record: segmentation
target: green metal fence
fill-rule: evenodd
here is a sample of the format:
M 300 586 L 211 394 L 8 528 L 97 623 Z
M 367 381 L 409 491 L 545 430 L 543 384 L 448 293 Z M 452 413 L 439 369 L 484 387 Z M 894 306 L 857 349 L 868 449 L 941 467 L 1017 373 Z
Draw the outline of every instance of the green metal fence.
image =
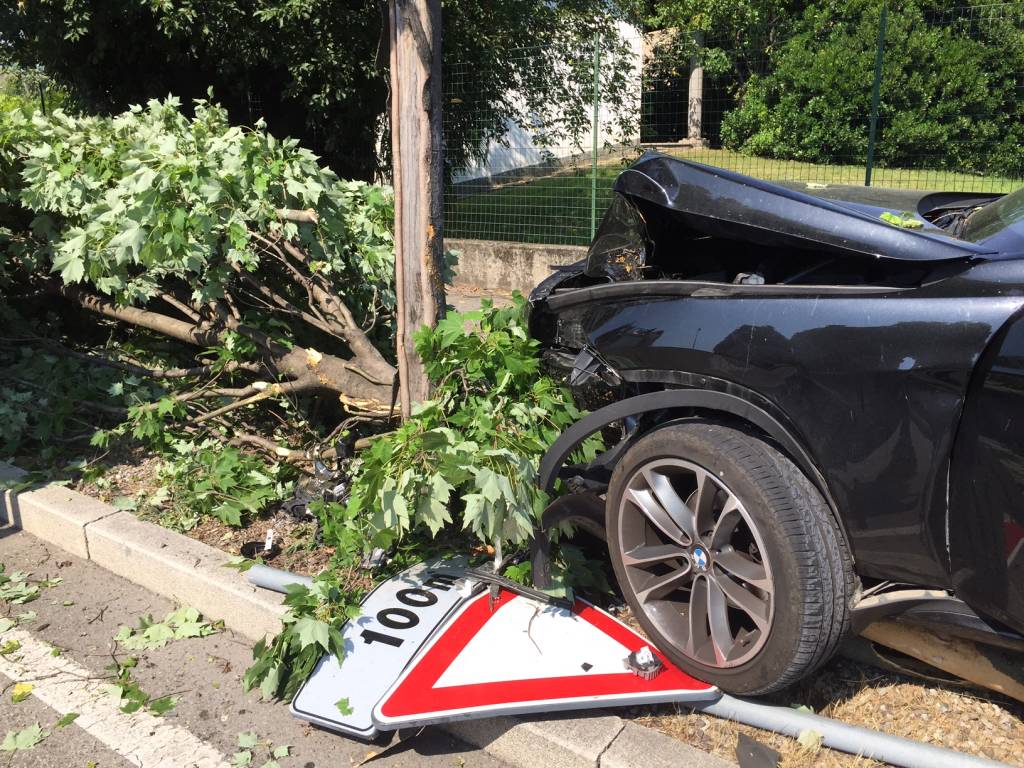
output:
M 1013 2 L 926 13 L 879 5 L 854 17 L 823 18 L 728 41 L 703 38 L 695 33 L 662 33 L 610 46 L 607 40 L 587 40 L 565 56 L 566 82 L 551 101 L 536 93 L 476 93 L 472 70 L 457 63 L 445 63 L 445 116 L 448 181 L 445 200 L 445 236 L 553 244 L 586 244 L 610 199 L 612 183 L 623 167 L 650 149 L 815 192 L 828 186 L 869 185 L 900 189 L 1005 192 L 1024 185 L 1024 3 Z M 517 53 L 528 60 L 551 52 L 526 49 Z M 497 113 L 516 117 L 496 124 Z

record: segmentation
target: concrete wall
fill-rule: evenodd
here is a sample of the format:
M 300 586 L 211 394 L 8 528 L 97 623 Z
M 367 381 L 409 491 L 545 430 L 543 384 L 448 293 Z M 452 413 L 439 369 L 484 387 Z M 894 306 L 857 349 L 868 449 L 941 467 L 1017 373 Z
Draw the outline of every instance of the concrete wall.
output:
M 456 252 L 460 256 L 453 285 L 458 288 L 472 288 L 486 291 L 507 292 L 518 290 L 525 295 L 536 285 L 551 274 L 551 267 L 570 264 L 586 257 L 587 248 L 578 246 L 539 245 L 509 242 L 463 239 L 445 239 L 445 248 Z

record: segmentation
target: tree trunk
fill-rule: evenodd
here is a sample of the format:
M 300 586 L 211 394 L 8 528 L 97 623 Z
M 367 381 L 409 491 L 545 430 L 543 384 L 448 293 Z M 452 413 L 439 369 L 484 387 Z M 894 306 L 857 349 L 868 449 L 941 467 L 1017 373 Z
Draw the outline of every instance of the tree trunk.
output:
M 396 291 L 397 297 L 397 355 L 400 385 L 400 403 L 403 416 L 409 417 L 412 403 L 429 399 L 430 387 L 423 364 L 414 350 L 413 334 L 424 325 L 433 326 L 444 314 L 442 211 L 443 195 L 441 100 L 441 0 L 390 0 L 391 121 L 393 180 L 395 192 Z

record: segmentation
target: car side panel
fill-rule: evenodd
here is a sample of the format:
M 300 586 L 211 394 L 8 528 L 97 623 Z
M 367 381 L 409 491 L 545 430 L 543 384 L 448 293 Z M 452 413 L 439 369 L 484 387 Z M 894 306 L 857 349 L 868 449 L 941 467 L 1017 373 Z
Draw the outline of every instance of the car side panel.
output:
M 558 344 L 572 348 L 587 343 L 619 370 L 687 371 L 733 382 L 758 393 L 784 413 L 823 474 L 849 533 L 860 573 L 869 576 L 937 585 L 949 584 L 946 526 L 948 460 L 971 372 L 995 331 L 1022 305 L 1022 297 L 1003 292 L 998 272 L 982 270 L 977 281 L 966 276 L 945 281 L 942 286 L 874 295 L 853 295 L 840 292 L 811 294 L 648 296 L 581 303 L 559 311 Z
M 950 509 L 950 552 L 954 587 L 959 596 L 974 607 L 1024 632 L 1024 317 L 1017 316 L 1001 330 L 978 366 L 971 386 L 954 449 Z

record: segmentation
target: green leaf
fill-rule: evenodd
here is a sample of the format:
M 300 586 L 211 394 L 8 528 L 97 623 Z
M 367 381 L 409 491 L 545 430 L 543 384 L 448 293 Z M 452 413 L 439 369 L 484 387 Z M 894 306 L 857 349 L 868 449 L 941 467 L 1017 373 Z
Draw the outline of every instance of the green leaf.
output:
M 200 621 L 201 613 L 196 609 L 189 606 L 181 606 L 165 616 L 164 622 L 174 627 L 196 624 Z
M 163 623 L 157 623 L 149 627 L 143 632 L 141 636 L 136 635 L 138 642 L 131 642 L 124 644 L 130 649 L 152 649 L 162 647 L 169 641 L 175 638 L 174 629 Z
M 274 759 L 281 759 L 289 756 L 291 747 L 287 745 L 281 745 L 273 748 L 271 754 Z
M 502 496 L 502 491 L 501 478 L 492 470 L 486 467 L 482 467 L 476 471 L 476 481 L 481 495 L 488 501 L 492 503 L 497 502 Z
M 259 740 L 257 734 L 251 731 L 249 732 L 238 733 L 237 742 L 238 747 L 244 749 L 251 749 L 257 746 Z
M 22 644 L 17 640 L 9 640 L 0 647 L 0 656 L 6 656 L 20 650 Z
M 147 234 L 146 230 L 136 221 L 126 220 L 126 227 L 109 241 L 109 246 L 118 250 L 124 260 L 136 261 Z
M 280 677 L 282 668 L 282 664 L 278 663 L 270 666 L 267 670 L 260 685 L 261 698 L 270 699 L 276 696 L 280 685 Z
M 0 745 L 0 750 L 11 752 L 23 751 L 31 749 L 47 737 L 38 723 L 18 731 L 10 731 L 6 733 L 5 737 Z
M 295 622 L 294 629 L 299 641 L 300 650 L 315 644 L 320 645 L 324 651 L 329 652 L 329 625 L 310 617 L 303 617 Z
M 57 728 L 63 728 L 73 723 L 80 715 L 76 712 L 69 712 L 56 721 L 55 726 Z
M 232 557 L 227 563 L 224 563 L 223 567 L 233 569 L 239 572 L 245 572 L 252 568 L 254 565 L 258 564 L 256 560 L 250 559 L 240 556 Z
M 880 214 L 880 218 L 888 223 L 901 228 L 917 229 L 924 226 L 923 222 L 915 218 L 913 213 L 906 211 L 900 214 L 895 214 L 888 212 L 884 212 Z
M 177 703 L 175 698 L 171 696 L 165 696 L 149 701 L 147 708 L 154 715 L 160 716 L 174 709 Z
M 350 705 L 348 697 L 337 700 L 335 705 L 341 715 L 346 716 L 352 715 L 354 711 Z
M 27 583 L 27 575 L 19 572 L 13 572 L 6 583 L 0 583 L 0 600 L 4 600 L 12 604 L 24 604 L 33 601 L 39 596 L 40 586 Z
M 242 523 L 242 515 L 245 510 L 244 506 L 236 502 L 226 502 L 219 505 L 212 510 L 212 514 L 227 525 L 234 527 L 240 527 Z
M 385 521 L 389 527 L 396 527 L 400 529 L 408 527 L 409 516 L 407 504 L 405 498 L 396 490 L 386 490 L 381 497 L 381 504 L 382 510 L 385 516 Z
M 53 271 L 60 272 L 62 280 L 67 284 L 77 283 L 85 276 L 85 262 L 81 255 L 84 251 L 86 240 L 86 235 L 84 231 L 80 231 L 79 233 L 62 243 L 53 259 Z
M 463 519 L 465 528 L 475 528 L 480 522 L 484 510 L 485 500 L 483 495 L 475 493 L 470 493 L 463 496 L 464 505 Z
M 160 622 L 154 622 L 151 617 L 140 618 L 138 630 L 123 625 L 113 639 L 129 650 L 150 650 L 162 647 L 172 640 L 208 636 L 217 630 L 209 623 L 201 621 L 201 614 L 194 608 L 183 606 L 170 613 Z
M 805 749 L 816 753 L 821 747 L 823 742 L 823 737 L 821 733 L 812 729 L 804 729 L 799 734 L 796 741 Z

